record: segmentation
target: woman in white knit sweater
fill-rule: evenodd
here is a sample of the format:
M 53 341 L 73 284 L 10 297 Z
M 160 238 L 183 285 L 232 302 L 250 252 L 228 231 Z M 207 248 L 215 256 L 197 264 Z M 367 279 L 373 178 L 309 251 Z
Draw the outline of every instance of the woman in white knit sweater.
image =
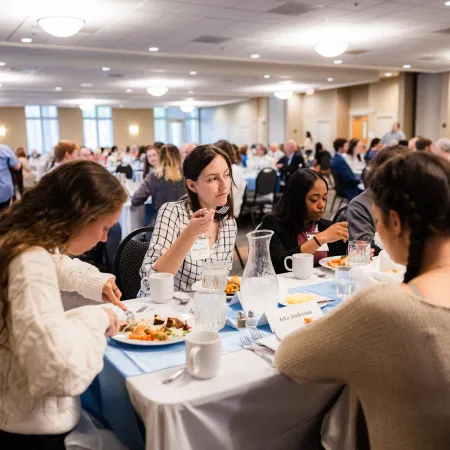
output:
M 107 336 L 117 333 L 119 322 L 111 309 L 88 306 L 74 309 L 64 313 L 59 290 L 76 291 L 87 298 L 100 301 L 106 300 L 121 306 L 119 293 L 112 275 L 101 273 L 92 266 L 67 256 L 82 254 L 100 241 L 106 241 L 108 229 L 117 222 L 127 195 L 117 179 L 101 166 L 90 161 L 76 161 L 62 165 L 44 176 L 38 185 L 25 193 L 24 198 L 0 216 L 0 449 L 64 449 L 64 437 L 76 426 L 80 416 L 79 394 L 83 393 L 103 367 L 103 355 Z
M 450 448 L 450 207 L 450 163 L 434 155 L 420 152 L 397 157 L 379 168 L 371 178 L 371 188 L 374 194 L 374 211 L 377 221 L 377 229 L 384 246 L 394 261 L 408 266 L 402 286 L 387 285 L 362 291 L 342 304 L 322 319 L 292 334 L 283 341 L 276 355 L 276 363 L 281 371 L 296 381 L 313 380 L 320 382 L 334 381 L 349 385 L 352 400 L 358 398 L 366 419 L 371 450 L 434 450 Z M 352 402 L 352 418 L 356 417 L 356 402 Z

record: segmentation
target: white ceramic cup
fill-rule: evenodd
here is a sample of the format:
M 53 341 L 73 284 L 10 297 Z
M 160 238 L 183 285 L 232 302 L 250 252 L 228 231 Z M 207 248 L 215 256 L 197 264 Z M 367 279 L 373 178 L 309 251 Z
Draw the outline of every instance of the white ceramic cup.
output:
M 148 292 L 144 285 L 145 280 L 150 289 L 149 293 L 150 293 L 151 298 L 154 303 L 166 303 L 173 298 L 174 292 L 174 278 L 173 274 L 160 272 L 151 274 L 149 277 L 142 278 L 141 283 L 141 288 L 144 292 Z
M 194 331 L 187 335 L 185 342 L 186 348 L 186 364 L 187 370 L 193 377 L 201 379 L 207 379 L 214 378 L 220 370 L 221 364 L 221 341 L 219 333 L 210 331 Z
M 313 273 L 314 261 L 314 256 L 311 254 L 304 253 L 301 253 L 286 257 L 284 263 L 286 270 L 293 272 L 295 278 L 302 279 L 307 279 L 311 277 Z M 291 260 L 292 264 L 292 269 L 287 266 L 287 260 Z

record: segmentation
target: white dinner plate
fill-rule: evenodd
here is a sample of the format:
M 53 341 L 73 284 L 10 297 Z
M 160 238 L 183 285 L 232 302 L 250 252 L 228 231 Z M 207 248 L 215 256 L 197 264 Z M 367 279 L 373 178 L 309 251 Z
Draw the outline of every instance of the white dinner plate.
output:
M 202 289 L 202 282 L 201 280 L 197 280 L 191 287 L 191 289 L 194 291 L 198 291 Z M 226 294 L 227 300 L 231 300 L 234 296 L 234 294 L 229 294 L 231 295 Z M 234 277 L 228 277 L 228 281 L 229 280 Z M 241 277 L 237 277 L 239 278 L 239 281 L 241 281 Z
M 164 346 L 184 342 L 187 336 L 182 336 L 178 338 L 170 338 L 165 341 L 143 341 L 134 339 L 130 339 L 128 336 L 130 332 L 128 331 L 126 332 L 121 332 L 112 337 L 116 341 L 132 345 L 141 346 Z M 183 321 L 187 321 L 189 326 L 194 327 L 194 316 L 190 314 L 181 313 L 173 310 L 173 314 L 165 312 L 160 314 L 163 319 L 167 319 L 169 317 L 175 317 Z M 153 318 L 155 314 L 159 314 L 157 310 L 150 312 L 144 312 L 140 314 L 135 315 L 137 319 L 144 318 Z
M 326 263 L 329 261 L 340 258 L 342 256 L 333 256 L 331 257 L 321 258 L 323 259 L 319 260 L 319 264 L 323 267 L 333 271 L 336 269 L 331 267 Z M 373 257 L 372 260 L 370 264 L 373 264 L 374 262 Z

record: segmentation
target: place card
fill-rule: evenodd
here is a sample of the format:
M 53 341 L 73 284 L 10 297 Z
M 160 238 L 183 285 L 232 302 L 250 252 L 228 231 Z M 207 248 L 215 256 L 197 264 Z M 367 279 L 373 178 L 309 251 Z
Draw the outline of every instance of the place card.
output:
M 324 315 L 317 301 L 311 301 L 295 305 L 290 306 L 266 312 L 267 319 L 272 330 L 276 334 L 279 339 L 283 339 L 287 335 L 296 330 L 303 327 L 309 323 L 318 319 Z

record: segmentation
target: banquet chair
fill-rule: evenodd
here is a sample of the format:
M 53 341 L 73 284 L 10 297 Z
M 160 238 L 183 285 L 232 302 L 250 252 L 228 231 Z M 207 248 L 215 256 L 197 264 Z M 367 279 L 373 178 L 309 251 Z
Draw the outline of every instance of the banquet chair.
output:
M 251 216 L 253 227 L 256 228 L 255 210 L 259 213 L 259 217 L 263 216 L 265 206 L 273 206 L 276 191 L 277 181 L 277 172 L 271 168 L 265 168 L 259 172 L 256 181 L 255 191 L 254 191 L 249 194 L 246 190 L 244 197 L 242 208 L 248 210 Z
M 345 201 L 349 202 L 348 201 L 345 196 L 345 194 L 342 188 L 340 178 L 338 174 L 333 171 L 332 172 L 335 183 L 335 194 L 331 207 L 331 212 L 335 211 L 334 210 L 335 205 L 339 197 L 339 203 L 337 209 L 341 209 Z
M 114 263 L 114 274 L 116 277 L 116 283 L 122 294 L 122 300 L 134 299 L 140 289 L 141 283 L 140 270 L 146 253 L 150 245 L 150 241 L 141 241 L 133 239 L 142 234 L 147 235 L 153 232 L 154 227 L 143 227 L 135 230 L 128 235 L 121 243 L 117 251 Z

